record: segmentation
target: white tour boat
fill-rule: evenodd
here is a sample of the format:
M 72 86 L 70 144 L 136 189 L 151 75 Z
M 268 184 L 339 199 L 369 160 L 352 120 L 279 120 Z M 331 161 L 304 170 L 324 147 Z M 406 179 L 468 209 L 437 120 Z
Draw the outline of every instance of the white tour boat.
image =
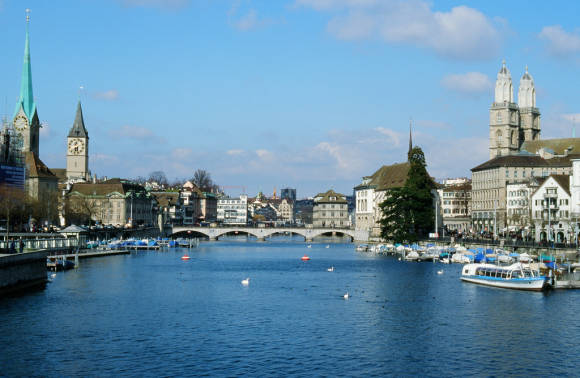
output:
M 538 271 L 532 270 L 529 266 L 525 266 L 520 263 L 516 263 L 509 266 L 500 266 L 489 264 L 469 264 L 463 267 L 462 272 L 461 280 L 468 282 L 501 288 L 535 291 L 540 291 L 548 286 L 548 277 L 540 275 Z

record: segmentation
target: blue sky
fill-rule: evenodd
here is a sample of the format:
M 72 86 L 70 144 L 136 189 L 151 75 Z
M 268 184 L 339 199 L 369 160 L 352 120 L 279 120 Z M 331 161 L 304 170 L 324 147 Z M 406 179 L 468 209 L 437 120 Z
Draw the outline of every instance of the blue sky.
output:
M 50 167 L 65 167 L 66 136 L 73 121 L 80 88 L 86 125 L 90 136 L 90 169 L 99 176 L 132 178 L 162 169 L 169 178 L 189 178 L 197 168 L 207 169 L 219 185 L 244 186 L 250 195 L 288 186 L 297 188 L 299 198 L 331 189 L 346 193 L 382 165 L 406 160 L 409 118 L 414 121 L 414 142 L 425 150 L 429 172 L 437 178 L 470 176 L 469 169 L 488 159 L 489 111 L 497 71 L 505 58 L 516 88 L 527 64 L 535 82 L 542 121 L 542 138 L 569 137 L 578 108 L 580 32 L 576 18 L 580 7 L 574 2 L 522 2 L 488 1 L 484 2 L 368 0 L 281 0 L 277 1 L 193 0 L 0 0 L 3 56 L 0 60 L 0 89 L 2 113 L 11 116 L 19 92 L 25 25 L 25 8 L 31 8 L 30 32 L 34 94 L 43 128 L 40 149 L 41 159 Z

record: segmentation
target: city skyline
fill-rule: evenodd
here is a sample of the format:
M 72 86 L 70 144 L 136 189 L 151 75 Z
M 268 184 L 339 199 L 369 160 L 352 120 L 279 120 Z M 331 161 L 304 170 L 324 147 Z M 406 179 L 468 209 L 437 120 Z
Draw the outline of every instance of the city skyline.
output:
M 189 178 L 197 168 L 207 169 L 219 185 L 247 187 L 249 193 L 291 187 L 298 188 L 298 197 L 311 196 L 331 188 L 349 195 L 355 185 L 382 165 L 406 160 L 409 117 L 414 119 L 413 142 L 425 150 L 429 172 L 437 178 L 470 175 L 469 169 L 488 159 L 489 112 L 496 75 L 505 57 L 516 89 L 527 64 L 537 86 L 537 105 L 542 113 L 542 138 L 570 136 L 578 112 L 574 99 L 580 39 L 571 17 L 579 7 L 571 3 L 554 10 L 546 4 L 523 9 L 513 4 L 498 6 L 499 2 L 489 2 L 476 8 L 445 2 L 434 3 L 361 0 L 292 0 L 274 3 L 261 1 L 116 0 L 79 2 L 63 8 L 38 1 L 21 2 L 0 0 L 0 17 L 5 28 L 5 59 L 1 62 L 3 115 L 11 119 L 20 84 L 25 25 L 24 6 L 31 8 L 30 37 L 34 93 L 40 119 L 46 125 L 41 131 L 40 156 L 50 168 L 65 167 L 66 135 L 74 120 L 76 104 L 80 96 L 91 143 L 90 170 L 100 176 L 134 178 L 161 169 L 171 178 Z

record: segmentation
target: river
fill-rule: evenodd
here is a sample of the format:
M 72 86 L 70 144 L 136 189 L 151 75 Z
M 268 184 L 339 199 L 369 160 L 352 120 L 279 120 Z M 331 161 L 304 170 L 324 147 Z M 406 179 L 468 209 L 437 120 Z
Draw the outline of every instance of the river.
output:
M 502 376 L 513 374 L 521 376 L 578 375 L 580 327 L 580 291 L 533 293 L 489 288 L 460 282 L 460 266 L 426 263 L 406 263 L 390 257 L 355 252 L 353 244 L 325 242 L 313 243 L 311 249 L 299 238 L 277 238 L 262 243 L 236 239 L 202 243 L 190 252 L 190 261 L 181 261 L 184 250 L 137 252 L 127 255 L 82 260 L 79 269 L 57 273 L 46 289 L 0 300 L 0 375 L 11 376 L 305 376 L 375 376 L 396 375 L 447 376 Z M 304 263 L 300 258 L 307 253 L 312 259 Z M 244 286 L 240 282 L 249 276 L 251 284 Z M 351 297 L 347 300 L 342 297 L 347 291 Z M 326 271 L 333 265 L 335 272 Z

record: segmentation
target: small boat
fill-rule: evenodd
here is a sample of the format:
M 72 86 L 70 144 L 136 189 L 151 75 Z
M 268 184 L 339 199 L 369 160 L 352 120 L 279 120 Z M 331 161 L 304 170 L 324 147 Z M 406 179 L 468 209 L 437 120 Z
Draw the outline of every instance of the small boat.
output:
M 414 251 L 412 251 L 406 255 L 405 258 L 406 261 L 418 261 L 420 257 L 420 255 L 416 252 Z
M 301 259 L 302 261 L 306 261 L 310 260 L 310 257 L 306 255 L 304 255 Z
M 495 287 L 502 288 L 532 291 L 541 291 L 549 286 L 548 281 L 548 277 L 540 275 L 538 271 L 532 270 L 529 266 L 525 266 L 519 262 L 505 267 L 485 263 L 483 264 L 469 264 L 463 267 L 461 279 L 462 281 Z
M 357 252 L 366 252 L 368 249 L 368 245 L 366 244 L 361 244 L 357 246 L 356 249 Z

